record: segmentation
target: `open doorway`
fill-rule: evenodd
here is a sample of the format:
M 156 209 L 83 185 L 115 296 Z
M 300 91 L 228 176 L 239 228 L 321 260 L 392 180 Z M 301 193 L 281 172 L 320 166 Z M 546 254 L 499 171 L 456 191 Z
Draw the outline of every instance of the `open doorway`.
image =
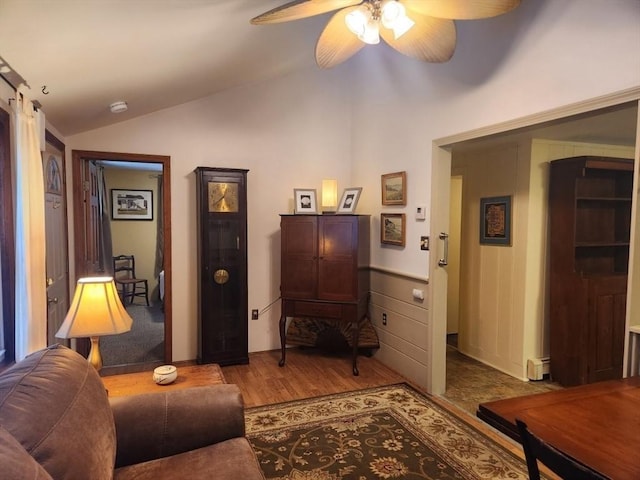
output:
M 146 279 L 147 296 L 128 298 L 125 304 L 137 327 L 127 334 L 103 339 L 105 361 L 104 374 L 120 373 L 147 369 L 172 360 L 171 258 L 170 187 L 170 157 L 162 156 L 74 150 L 72 156 L 74 208 L 74 225 L 76 277 L 99 273 L 113 275 L 114 255 L 133 255 L 136 262 L 136 277 Z M 120 197 L 126 199 L 139 194 L 145 203 L 145 214 L 129 216 L 119 214 L 117 208 Z M 118 195 L 118 202 L 113 199 L 113 195 Z
M 454 173 L 455 157 L 462 152 L 473 155 L 474 150 L 490 149 L 498 145 L 515 145 L 520 149 L 534 138 L 543 138 L 558 141 L 566 141 L 634 145 L 637 122 L 637 92 L 627 92 L 627 97 L 619 94 L 609 99 L 601 99 L 597 106 L 585 104 L 582 111 L 575 105 L 532 118 L 525 118 L 508 126 L 498 125 L 474 132 L 436 141 L 434 145 L 432 180 L 434 186 L 432 198 L 432 235 L 437 236 L 439 232 L 447 232 L 450 227 L 450 178 Z M 443 245 L 439 245 L 431 260 L 430 276 L 431 324 L 432 365 L 430 391 L 442 395 L 446 387 L 446 361 L 447 313 L 449 270 L 438 266 L 438 260 L 442 255 Z M 526 379 L 526 359 L 532 352 L 541 356 L 545 347 L 544 335 L 548 332 L 539 321 L 521 324 L 500 341 L 498 333 L 503 331 L 500 325 L 493 325 L 487 328 L 477 325 L 473 328 L 481 329 L 484 336 L 493 333 L 492 342 L 517 345 L 518 348 L 503 352 L 504 358 L 519 366 L 521 374 L 515 375 L 522 380 Z M 512 317 L 539 316 L 538 311 L 532 313 L 528 306 L 522 304 L 522 310 L 512 309 Z M 479 262 L 478 268 L 484 271 L 482 262 L 497 261 L 502 272 L 509 272 L 514 267 L 500 259 L 485 259 Z M 478 243 L 478 218 L 474 218 L 474 234 L 468 234 L 469 240 Z M 526 222 L 537 213 L 524 210 L 518 220 Z M 524 159 L 530 152 L 520 151 L 515 153 Z M 483 175 L 493 175 L 494 170 L 485 170 Z M 499 295 L 499 289 L 495 289 L 493 295 Z M 484 315 L 491 316 L 491 312 L 484 311 Z M 461 262 L 466 261 L 463 253 Z M 521 285 L 523 291 L 528 285 Z M 478 290 L 474 295 L 481 296 Z

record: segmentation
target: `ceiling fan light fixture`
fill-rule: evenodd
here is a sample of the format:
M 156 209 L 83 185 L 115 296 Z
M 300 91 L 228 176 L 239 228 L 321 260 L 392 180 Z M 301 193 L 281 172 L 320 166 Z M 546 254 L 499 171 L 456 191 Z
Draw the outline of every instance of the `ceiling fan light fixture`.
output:
M 380 42 L 379 27 L 379 22 L 372 18 L 367 23 L 365 27 L 364 31 L 362 35 L 358 35 L 358 38 L 365 43 L 372 45 L 378 44 Z
M 412 28 L 416 23 L 408 17 L 404 5 L 395 0 L 388 0 L 383 5 L 381 9 L 381 17 L 382 25 L 386 28 L 393 30 L 395 39 L 399 38 Z
M 367 24 L 371 19 L 371 12 L 365 5 L 361 5 L 361 6 L 350 13 L 345 17 L 345 22 L 349 30 L 354 34 L 359 37 L 363 35 L 365 31 Z

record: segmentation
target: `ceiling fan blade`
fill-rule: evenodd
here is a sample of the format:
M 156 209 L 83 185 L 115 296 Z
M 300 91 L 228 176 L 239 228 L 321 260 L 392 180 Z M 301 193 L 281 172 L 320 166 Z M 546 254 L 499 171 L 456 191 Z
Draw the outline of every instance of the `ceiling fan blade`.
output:
M 362 3 L 362 0 L 295 0 L 275 8 L 251 19 L 250 23 L 256 25 L 277 23 L 301 19 L 321 14 L 342 8 L 353 6 Z
M 360 39 L 347 28 L 345 21 L 345 16 L 358 7 L 353 7 L 340 10 L 333 16 L 326 26 L 319 38 L 316 47 L 316 63 L 322 68 L 331 68 L 343 62 L 363 48 L 366 45 Z
M 448 61 L 453 55 L 456 45 L 456 29 L 453 20 L 440 19 L 416 14 L 412 12 L 409 16 L 416 24 L 401 37 L 396 39 L 392 30 L 385 28 L 380 28 L 380 35 L 392 48 L 405 55 L 424 61 L 438 63 Z
M 399 0 L 408 9 L 414 12 L 439 18 L 468 20 L 486 18 L 501 15 L 515 8 L 520 4 L 520 0 Z

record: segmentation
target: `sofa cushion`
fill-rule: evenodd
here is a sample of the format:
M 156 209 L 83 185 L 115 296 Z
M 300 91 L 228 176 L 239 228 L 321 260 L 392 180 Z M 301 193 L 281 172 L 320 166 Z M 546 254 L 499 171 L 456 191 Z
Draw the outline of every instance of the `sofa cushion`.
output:
M 0 426 L 0 453 L 1 477 L 14 480 L 51 480 L 51 476 L 33 459 L 16 439 L 6 430 Z
M 243 437 L 235 438 L 184 453 L 115 469 L 114 480 L 157 480 L 182 478 L 192 480 L 233 480 L 264 479 L 256 457 L 247 439 Z
M 0 375 L 0 423 L 54 479 L 86 479 L 99 480 L 112 478 L 116 446 L 114 420 L 103 384 L 95 369 L 80 355 L 65 347 L 57 345 L 33 353 Z

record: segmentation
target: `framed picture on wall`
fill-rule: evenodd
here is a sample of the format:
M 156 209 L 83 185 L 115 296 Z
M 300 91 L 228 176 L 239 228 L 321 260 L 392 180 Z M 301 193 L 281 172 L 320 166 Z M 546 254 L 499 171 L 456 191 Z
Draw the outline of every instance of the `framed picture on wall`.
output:
M 511 196 L 502 196 L 500 197 L 486 197 L 480 199 L 480 244 L 490 245 L 511 246 Z
M 152 190 L 135 190 L 111 189 L 111 216 L 113 220 L 153 220 L 153 194 Z
M 386 244 L 402 246 L 405 246 L 406 226 L 406 218 L 405 214 L 385 213 L 381 213 L 381 223 L 380 227 L 381 233 L 381 243 Z
M 382 205 L 406 205 L 407 201 L 406 182 L 406 171 L 386 174 L 381 176 Z

